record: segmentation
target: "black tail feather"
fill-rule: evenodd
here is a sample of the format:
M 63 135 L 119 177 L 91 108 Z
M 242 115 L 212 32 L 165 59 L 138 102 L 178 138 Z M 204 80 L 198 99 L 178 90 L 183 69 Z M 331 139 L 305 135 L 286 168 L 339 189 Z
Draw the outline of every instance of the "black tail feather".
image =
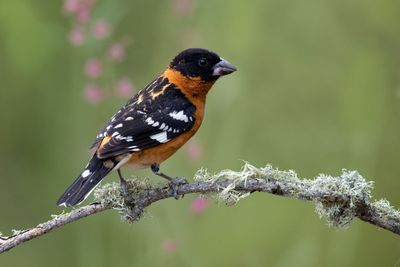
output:
M 112 170 L 116 163 L 111 164 L 114 166 L 103 166 L 104 159 L 99 159 L 95 154 L 90 161 L 85 169 L 62 195 L 57 202 L 57 205 L 62 206 L 70 207 L 78 204 L 82 202 L 107 174 Z

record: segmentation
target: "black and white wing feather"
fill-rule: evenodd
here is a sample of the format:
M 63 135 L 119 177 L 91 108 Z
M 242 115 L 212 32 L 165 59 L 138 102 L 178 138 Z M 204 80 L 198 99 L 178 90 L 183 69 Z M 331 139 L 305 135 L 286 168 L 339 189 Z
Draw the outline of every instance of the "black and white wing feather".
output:
M 195 122 L 195 118 L 194 114 L 196 109 L 194 105 L 188 101 L 181 91 L 175 88 L 174 85 L 169 85 L 162 94 L 157 95 L 153 98 L 150 94 L 154 94 L 154 90 L 144 90 L 140 92 L 134 98 L 140 97 L 142 100 L 139 104 L 131 99 L 110 121 L 98 138 L 102 140 L 105 136 L 110 138 L 108 142 L 98 149 L 97 154 L 98 158 L 107 158 L 123 154 L 129 152 L 141 151 L 169 141 L 190 130 L 193 126 Z M 95 144 L 100 142 L 96 140 Z

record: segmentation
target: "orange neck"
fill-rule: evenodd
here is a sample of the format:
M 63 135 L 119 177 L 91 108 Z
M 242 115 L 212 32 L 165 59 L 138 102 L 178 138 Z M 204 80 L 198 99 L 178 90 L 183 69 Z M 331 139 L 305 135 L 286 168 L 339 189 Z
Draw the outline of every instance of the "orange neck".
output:
M 162 75 L 168 78 L 169 82 L 174 84 L 182 90 L 185 95 L 191 99 L 195 98 L 205 100 L 206 95 L 216 81 L 204 82 L 198 77 L 188 77 L 183 75 L 178 71 L 171 68 L 166 68 L 168 69 Z

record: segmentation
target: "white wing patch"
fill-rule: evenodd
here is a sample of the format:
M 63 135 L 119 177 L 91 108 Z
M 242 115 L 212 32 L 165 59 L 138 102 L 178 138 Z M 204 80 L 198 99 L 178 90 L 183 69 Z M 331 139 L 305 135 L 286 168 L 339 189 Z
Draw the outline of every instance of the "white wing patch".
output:
M 184 114 L 183 110 L 182 110 L 178 112 L 174 111 L 170 113 L 169 112 L 169 116 L 177 120 L 184 121 L 184 122 L 188 122 L 189 120 L 186 114 Z
M 168 132 L 164 131 L 163 132 L 155 134 L 150 136 L 150 138 L 157 141 L 161 143 L 165 143 L 169 141 L 167 138 L 167 133 Z
M 125 140 L 127 142 L 131 142 L 133 141 L 133 137 L 131 136 L 125 136 L 125 137 L 119 134 L 120 135 L 116 135 L 115 138 L 117 140 L 122 141 L 120 140 Z
M 132 151 L 140 151 L 140 149 L 135 145 L 131 146 L 127 148 L 130 149 Z
M 85 178 L 91 174 L 91 171 L 87 169 L 86 170 L 82 172 L 81 176 L 84 178 Z
M 150 117 L 149 117 L 144 121 L 146 121 L 148 125 L 152 125 L 155 121 Z

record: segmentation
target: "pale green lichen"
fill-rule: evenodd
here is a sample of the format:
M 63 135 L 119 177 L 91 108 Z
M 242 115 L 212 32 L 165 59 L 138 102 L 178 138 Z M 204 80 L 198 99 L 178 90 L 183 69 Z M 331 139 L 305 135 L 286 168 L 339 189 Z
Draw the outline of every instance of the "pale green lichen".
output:
M 64 209 L 60 214 L 52 214 L 50 215 L 52 219 L 58 220 L 56 219 L 58 219 L 62 216 L 66 214 L 66 213 Z
M 400 211 L 396 209 L 392 206 L 391 205 L 388 200 L 384 199 L 380 199 L 372 203 L 371 206 L 374 207 L 378 215 L 382 220 L 387 222 L 390 221 L 400 221 Z
M 256 177 L 257 176 L 261 174 L 261 169 L 257 168 L 246 162 L 245 163 L 245 164 L 239 172 L 226 169 L 214 174 L 209 173 L 206 169 L 202 168 L 195 174 L 194 179 L 197 181 L 213 182 L 217 180 L 224 179 L 229 179 L 233 181 L 231 182 L 246 182 L 247 179 Z
M 366 181 L 364 177 L 360 175 L 357 171 L 350 171 L 343 169 L 341 175 L 337 177 L 333 177 L 325 174 L 321 174 L 312 181 L 312 185 L 310 189 L 319 190 L 324 190 L 339 195 L 344 195 L 350 197 L 350 205 L 353 206 L 355 201 L 361 201 L 368 202 L 371 197 L 371 191 L 373 188 L 373 181 Z
M 337 177 L 321 174 L 315 179 L 310 181 L 310 190 L 325 192 L 329 193 L 330 196 L 340 196 L 347 197 L 348 201 L 341 203 L 322 201 L 316 201 L 316 211 L 320 217 L 326 219 L 328 226 L 332 227 L 345 228 L 349 226 L 356 214 L 356 203 L 368 203 L 371 198 L 371 191 L 373 187 L 373 182 L 367 181 L 356 171 L 352 171 L 342 170 L 342 174 Z
M 356 171 L 351 171 L 343 170 L 341 175 L 337 177 L 321 174 L 312 180 L 304 179 L 300 179 L 295 171 L 291 170 L 287 171 L 280 170 L 268 165 L 262 168 L 258 168 L 246 162 L 243 168 L 239 171 L 226 170 L 213 174 L 208 173 L 206 169 L 202 169 L 196 173 L 195 180 L 202 181 L 213 182 L 220 179 L 227 179 L 233 181 L 226 187 L 221 189 L 217 196 L 219 200 L 221 200 L 230 205 L 236 204 L 239 200 L 249 195 L 249 192 L 241 192 L 234 189 L 240 183 L 245 183 L 249 178 L 253 178 L 269 180 L 273 179 L 281 181 L 285 181 L 289 184 L 286 189 L 289 194 L 293 196 L 298 197 L 307 192 L 311 194 L 317 194 L 321 192 L 333 197 L 338 196 L 345 196 L 349 200 L 343 203 L 336 203 L 328 201 L 324 201 L 320 198 L 315 200 L 316 206 L 316 211 L 320 217 L 326 220 L 329 226 L 342 228 L 348 226 L 351 222 L 355 215 L 355 203 L 363 202 L 367 204 L 371 197 L 372 182 L 368 182 Z
M 245 184 L 248 179 L 258 177 L 262 175 L 262 169 L 257 168 L 246 162 L 245 164 L 239 172 L 234 171 L 230 170 L 223 170 L 217 173 L 213 174 L 209 173 L 206 169 L 201 169 L 195 174 L 194 179 L 197 181 L 210 182 L 210 183 L 214 182 L 218 180 L 225 179 L 232 181 L 229 185 L 221 189 L 217 195 L 217 199 L 218 199 L 224 202 L 228 205 L 233 205 L 237 203 L 241 199 L 247 197 L 250 193 L 235 190 L 236 185 L 243 182 Z
M 325 219 L 329 227 L 346 228 L 350 225 L 355 215 L 352 209 L 346 208 L 343 207 L 343 205 L 334 203 L 328 203 L 316 202 L 315 210 L 321 219 Z
M 10 230 L 12 231 L 12 235 L 14 236 L 20 234 L 24 232 L 24 230 L 14 229 Z
M 287 170 L 289 171 L 281 170 L 274 168 L 269 164 L 264 167 L 259 169 L 259 173 L 261 177 L 268 179 L 268 178 L 272 178 L 278 180 L 297 181 L 295 182 L 300 181 L 297 174 L 294 170 Z
M 243 166 L 240 171 L 227 170 L 223 170 L 217 173 L 211 174 L 205 169 L 201 169 L 195 174 L 194 179 L 197 181 L 212 182 L 224 179 L 232 181 L 229 185 L 219 191 L 217 195 L 217 199 L 224 202 L 228 205 L 234 205 L 240 200 L 250 195 L 249 192 L 238 191 L 234 189 L 238 184 L 242 183 L 246 184 L 247 180 L 252 178 L 263 179 L 277 179 L 275 180 L 285 179 L 291 181 L 295 181 L 299 180 L 295 171 L 290 170 L 288 171 L 283 171 L 273 168 L 270 164 L 262 168 L 258 168 L 252 165 L 245 161 Z
M 115 182 L 98 187 L 94 192 L 95 201 L 99 202 L 103 205 L 118 211 L 118 212 L 123 220 L 131 222 L 136 220 L 140 218 L 132 218 L 131 213 L 131 207 L 125 203 L 125 201 L 120 191 L 120 184 Z M 133 197 L 133 202 L 135 198 L 139 196 L 140 192 L 151 188 L 151 184 L 149 182 L 147 178 L 140 178 L 138 179 L 133 179 L 127 180 L 128 188 L 129 195 Z
M 234 205 L 240 200 L 246 197 L 251 193 L 247 192 L 239 191 L 235 190 L 235 188 L 238 184 L 242 183 L 246 184 L 246 180 L 253 178 L 269 180 L 268 179 L 282 180 L 286 180 L 290 182 L 300 182 L 296 172 L 292 170 L 284 171 L 274 168 L 270 165 L 260 168 L 255 167 L 247 162 L 244 162 L 244 166 L 242 167 L 240 171 L 227 170 L 223 170 L 217 173 L 211 174 L 205 169 L 201 169 L 195 174 L 194 179 L 197 181 L 213 182 L 219 180 L 224 179 L 232 181 L 229 185 L 219 191 L 217 195 L 217 199 L 224 202 L 228 205 Z M 292 187 L 293 191 L 301 190 L 294 187 Z

